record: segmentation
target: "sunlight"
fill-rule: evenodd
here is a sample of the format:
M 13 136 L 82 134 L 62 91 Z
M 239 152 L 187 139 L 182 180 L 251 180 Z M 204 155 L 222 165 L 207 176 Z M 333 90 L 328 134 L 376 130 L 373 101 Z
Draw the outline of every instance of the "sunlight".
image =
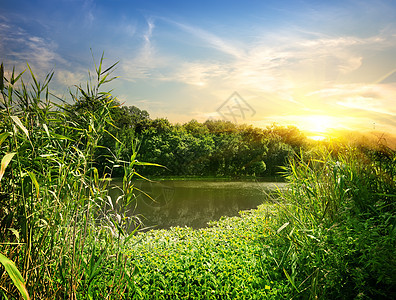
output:
M 318 115 L 310 115 L 312 116 L 307 116 L 306 121 L 307 130 L 314 133 L 326 133 L 332 126 L 332 118 L 328 116 Z
M 318 135 L 316 136 L 311 136 L 307 137 L 309 138 L 316 141 L 322 141 L 326 139 L 326 137 Z
M 308 115 L 306 116 L 302 116 L 300 121 L 301 125 L 301 129 L 307 133 L 308 137 L 314 140 L 319 141 L 325 140 L 328 136 L 331 130 L 336 128 L 339 126 L 336 122 L 334 117 L 323 115 Z

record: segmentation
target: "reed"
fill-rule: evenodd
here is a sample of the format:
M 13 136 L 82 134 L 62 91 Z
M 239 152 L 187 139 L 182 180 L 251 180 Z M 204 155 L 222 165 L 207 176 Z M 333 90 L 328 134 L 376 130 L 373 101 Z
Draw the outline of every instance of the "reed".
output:
M 276 199 L 277 221 L 273 223 L 273 231 L 278 239 L 272 239 L 272 251 L 275 262 L 274 268 L 282 270 L 297 298 L 308 299 L 347 299 L 356 298 L 360 299 L 377 298 L 391 299 L 395 294 L 394 284 L 396 278 L 391 270 L 395 268 L 395 205 L 396 179 L 394 170 L 395 152 L 387 148 L 388 163 L 382 158 L 375 157 L 383 150 L 345 147 L 335 154 L 324 148 L 308 157 L 301 156 L 291 159 L 288 167 L 284 168 L 284 174 L 289 184 L 289 188 L 281 193 Z
M 108 129 L 115 126 L 110 113 L 118 104 L 110 93 L 102 90 L 103 86 L 114 79 L 111 74 L 116 64 L 104 69 L 102 56 L 86 86 L 75 86 L 75 90 L 70 92 L 71 103 L 52 95 L 49 88 L 53 73 L 48 74 L 42 83 L 37 79 L 28 64 L 26 72 L 18 74 L 13 70 L 9 79 L 4 77 L 3 64 L 1 69 L 0 134 L 0 156 L 2 160 L 1 176 L 0 237 L 0 251 L 4 257 L 14 262 L 32 299 L 50 298 L 63 299 L 91 298 L 96 294 L 97 284 L 102 284 L 100 293 L 108 295 L 119 295 L 130 278 L 125 268 L 125 257 L 122 253 L 123 241 L 131 235 L 130 228 L 138 229 L 137 219 L 131 219 L 113 204 L 108 194 L 112 167 L 100 174 L 96 166 L 96 154 L 103 136 L 110 133 Z M 109 150 L 107 158 L 116 164 L 125 166 L 125 188 L 120 201 L 130 201 L 133 190 L 132 177 L 138 175 L 134 167 L 138 164 L 133 153 L 130 162 L 121 161 Z M 1 293 L 5 299 L 14 297 L 21 288 L 14 284 L 15 280 L 1 270 L 0 277 Z M 25 79 L 27 73 L 31 78 Z

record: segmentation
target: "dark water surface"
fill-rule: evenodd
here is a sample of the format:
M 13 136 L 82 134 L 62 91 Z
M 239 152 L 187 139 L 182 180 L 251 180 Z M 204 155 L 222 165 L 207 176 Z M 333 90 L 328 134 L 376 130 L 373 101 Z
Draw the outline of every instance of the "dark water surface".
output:
M 276 189 L 284 187 L 286 183 L 272 182 L 238 181 L 213 181 L 191 180 L 164 180 L 157 182 L 138 181 L 135 186 L 150 195 L 152 199 L 142 194 L 137 193 L 137 200 L 133 204 L 133 215 L 140 215 L 145 226 L 153 226 L 158 229 L 163 228 L 168 228 L 172 226 L 187 226 L 195 228 L 199 228 L 206 227 L 208 221 L 218 220 L 223 216 L 237 216 L 239 211 L 244 210 L 252 209 L 265 202 L 268 198 L 267 193 Z M 113 191 L 113 198 L 117 196 Z

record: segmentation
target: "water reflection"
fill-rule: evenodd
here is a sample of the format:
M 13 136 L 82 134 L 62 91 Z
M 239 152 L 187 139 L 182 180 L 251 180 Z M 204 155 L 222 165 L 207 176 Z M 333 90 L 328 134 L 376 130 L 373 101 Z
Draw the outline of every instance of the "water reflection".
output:
M 150 182 L 140 181 L 136 183 L 136 187 L 150 195 L 149 197 L 137 192 L 137 198 L 133 205 L 133 214 L 143 216 L 143 221 L 145 226 L 155 226 L 155 228 L 168 228 L 172 226 L 187 226 L 195 228 L 199 228 L 207 226 L 207 222 L 220 219 L 223 216 L 237 216 L 239 211 L 255 208 L 267 200 L 267 193 L 277 187 L 283 187 L 285 183 L 263 182 L 231 181 L 206 181 L 184 180 L 164 180 L 159 182 Z M 118 196 L 116 191 L 112 191 L 112 199 Z

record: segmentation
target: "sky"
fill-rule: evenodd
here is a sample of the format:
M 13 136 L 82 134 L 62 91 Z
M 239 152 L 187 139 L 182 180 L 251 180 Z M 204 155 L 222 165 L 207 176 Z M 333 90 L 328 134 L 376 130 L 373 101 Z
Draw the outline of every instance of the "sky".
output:
M 163 117 L 174 123 L 183 123 L 195 119 L 201 122 L 211 119 L 222 119 L 264 127 L 276 123 L 280 125 L 294 125 L 313 137 L 324 137 L 330 129 L 368 131 L 396 131 L 396 1 L 363 1 L 359 0 L 329 1 L 248 1 L 126 0 L 0 0 L 0 58 L 9 74 L 13 66 L 18 70 L 24 70 L 27 62 L 42 80 L 49 71 L 56 71 L 50 87 L 56 95 L 68 100 L 68 90 L 75 85 L 86 82 L 88 70 L 93 70 L 93 57 L 98 61 L 104 51 L 105 67 L 119 62 L 113 74 L 120 77 L 107 87 L 125 105 L 134 105 L 149 112 L 152 118 Z

